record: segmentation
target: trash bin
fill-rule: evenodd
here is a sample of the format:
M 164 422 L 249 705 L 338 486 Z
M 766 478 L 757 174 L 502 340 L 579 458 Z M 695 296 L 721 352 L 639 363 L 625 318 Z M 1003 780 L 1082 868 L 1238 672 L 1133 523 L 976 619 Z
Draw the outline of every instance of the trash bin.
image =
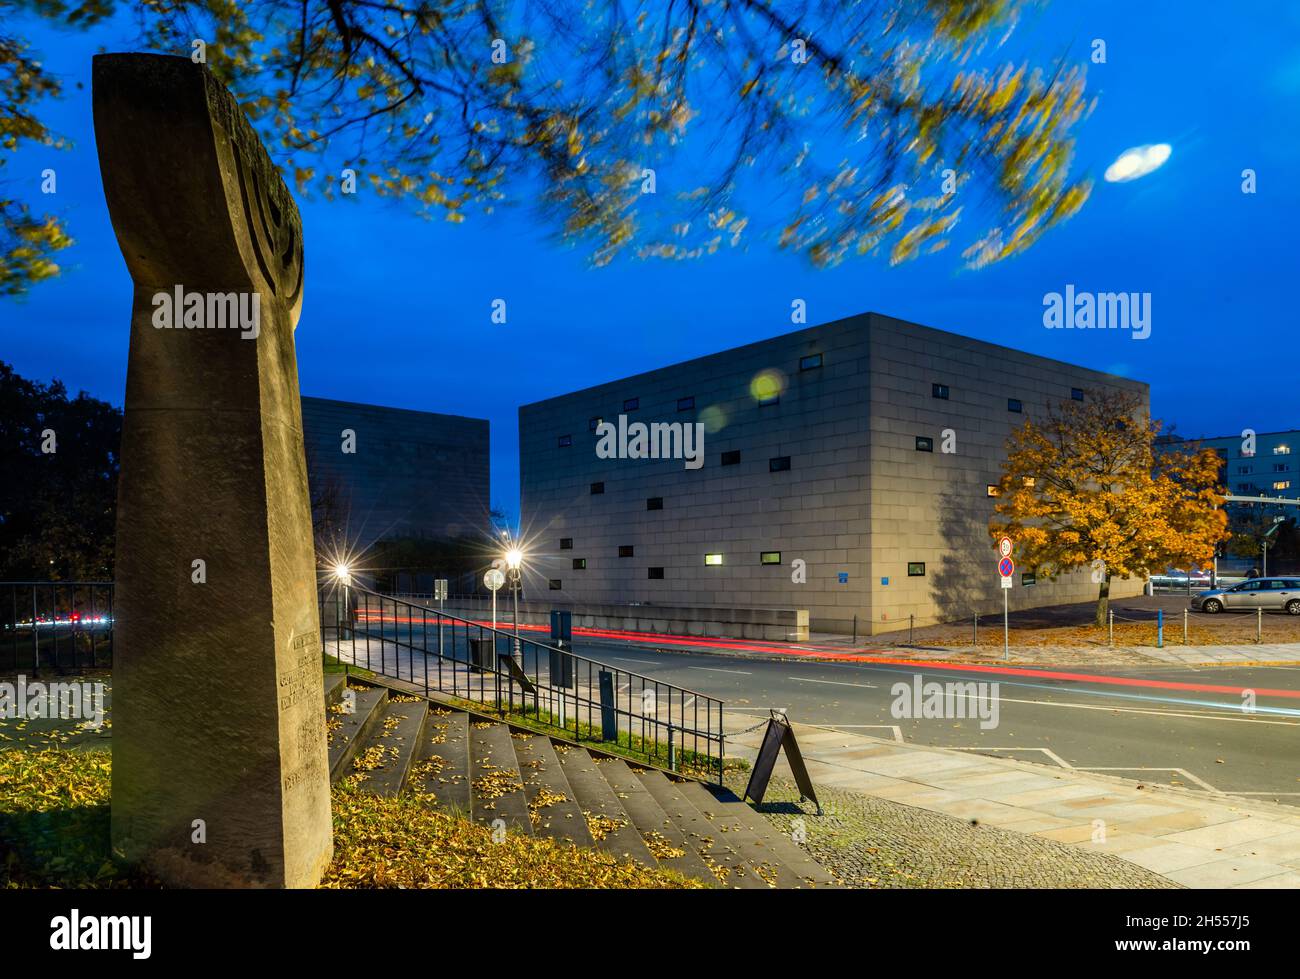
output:
M 496 665 L 493 647 L 494 640 L 490 638 L 473 638 L 469 639 L 470 647 L 470 670 L 474 673 L 481 673 L 494 670 Z

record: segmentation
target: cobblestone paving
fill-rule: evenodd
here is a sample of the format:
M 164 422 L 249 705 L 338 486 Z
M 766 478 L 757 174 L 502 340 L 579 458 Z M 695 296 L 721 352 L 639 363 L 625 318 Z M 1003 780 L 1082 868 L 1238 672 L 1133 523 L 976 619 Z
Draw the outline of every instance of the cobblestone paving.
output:
M 848 886 L 876 888 L 1179 888 L 1177 883 L 1112 855 L 1088 852 L 1073 846 L 929 812 L 855 792 L 817 787 L 824 814 L 819 817 L 812 802 L 801 803 L 793 782 L 773 776 L 760 811 L 782 832 L 793 833 L 796 819 L 802 819 L 808 853 Z M 728 784 L 739 795 L 745 788 L 744 777 Z

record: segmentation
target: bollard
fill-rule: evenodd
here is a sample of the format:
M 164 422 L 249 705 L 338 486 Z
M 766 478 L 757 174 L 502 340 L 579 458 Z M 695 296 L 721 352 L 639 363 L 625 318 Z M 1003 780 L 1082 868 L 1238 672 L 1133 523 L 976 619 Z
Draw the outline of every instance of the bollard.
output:
M 857 636 L 857 631 L 858 617 L 856 613 L 853 618 L 853 645 L 856 646 Z
M 676 754 L 674 736 L 674 729 L 671 723 L 668 726 L 668 766 L 670 771 L 676 771 L 677 766 L 676 761 Z
M 1157 609 L 1157 648 L 1163 648 L 1163 609 Z
M 1183 639 L 1184 645 L 1188 645 L 1188 626 L 1189 610 L 1184 609 L 1183 624 Z
M 972 645 L 977 647 L 978 643 L 978 613 L 976 613 L 974 617 L 973 626 L 973 634 Z
M 914 615 L 909 613 L 909 645 L 914 644 Z
M 1108 644 L 1113 647 L 1114 646 L 1113 635 L 1113 627 L 1114 615 L 1113 610 L 1108 610 Z
M 1257 630 L 1256 643 L 1259 644 L 1262 640 L 1262 607 L 1257 609 Z

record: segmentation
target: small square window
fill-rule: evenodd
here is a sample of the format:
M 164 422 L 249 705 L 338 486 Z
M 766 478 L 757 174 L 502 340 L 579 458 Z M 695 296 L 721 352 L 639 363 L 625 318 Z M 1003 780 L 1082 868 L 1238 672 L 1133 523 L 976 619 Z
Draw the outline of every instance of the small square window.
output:
M 1288 490 L 1291 486 L 1291 480 L 1285 480 L 1283 481 L 1275 481 L 1273 484 L 1273 490 Z
M 800 361 L 800 370 L 803 371 L 822 367 L 823 359 L 821 353 L 802 357 Z
M 775 457 L 769 460 L 769 468 L 770 472 L 788 471 L 791 467 L 791 457 L 787 456 Z
M 599 427 L 603 422 L 603 418 L 596 416 L 589 419 L 589 431 L 595 433 Z
M 572 435 L 561 435 L 558 439 L 558 447 L 570 447 L 572 444 Z
M 1273 448 L 1273 455 L 1289 455 L 1291 450 L 1288 445 L 1280 445 Z
M 1023 406 L 1021 400 L 1008 398 L 1007 403 L 1007 409 L 1009 412 L 1020 413 L 1023 411 Z
M 648 578 L 653 580 L 664 579 L 665 576 L 663 567 L 650 567 L 648 570 Z
M 949 386 L 944 384 L 932 383 L 932 397 L 945 400 L 949 400 Z
M 723 555 L 720 553 L 705 554 L 705 566 L 721 566 L 723 563 Z
M 1036 574 L 1032 572 L 1023 572 L 1021 578 L 1021 582 L 1022 586 L 1032 586 L 1036 584 Z
M 741 454 L 739 450 L 732 450 L 721 453 L 721 464 L 724 466 L 736 465 L 740 463 L 741 459 Z
M 1273 472 L 1277 473 L 1286 472 L 1288 468 L 1285 463 L 1274 463 L 1273 466 Z
M 780 404 L 780 395 L 772 395 L 767 397 L 761 398 L 757 401 L 760 407 L 765 406 L 772 406 Z
M 647 498 L 646 505 L 647 510 L 663 510 L 663 497 L 654 497 L 652 498 Z
M 907 566 L 907 573 L 909 577 L 925 576 L 925 562 L 909 562 Z
M 695 409 L 695 400 L 694 396 L 687 396 L 689 397 L 679 398 L 677 402 L 677 412 L 685 411 Z
M 778 565 L 782 563 L 781 556 L 781 552 L 776 551 L 770 552 L 761 552 L 760 557 L 760 563 L 764 565 Z
M 997 484 L 988 484 L 986 487 L 986 495 L 991 498 L 1000 496 L 1000 491 Z
M 618 556 L 621 558 L 629 558 L 634 556 L 634 545 L 620 545 L 618 549 Z
M 1023 485 L 1029 488 L 1035 487 L 1036 483 L 1035 477 L 1029 476 L 1023 478 Z
M 1080 388 L 1071 388 L 1071 396 L 1073 400 L 1080 401 L 1084 401 L 1084 391 Z
M 560 549 L 573 549 L 573 538 L 561 538 L 559 544 Z
M 932 438 L 926 437 L 915 437 L 915 451 L 933 452 L 933 442 Z
M 625 400 L 623 403 L 623 411 L 628 412 L 636 410 L 639 408 L 639 398 L 631 398 Z
M 575 570 L 586 570 L 586 558 L 574 558 L 572 561 L 572 568 Z
M 590 484 L 590 491 L 591 495 L 599 495 L 605 493 L 605 485 L 603 481 L 601 482 L 595 482 Z
M 562 590 L 562 579 L 548 579 L 548 586 L 549 590 Z

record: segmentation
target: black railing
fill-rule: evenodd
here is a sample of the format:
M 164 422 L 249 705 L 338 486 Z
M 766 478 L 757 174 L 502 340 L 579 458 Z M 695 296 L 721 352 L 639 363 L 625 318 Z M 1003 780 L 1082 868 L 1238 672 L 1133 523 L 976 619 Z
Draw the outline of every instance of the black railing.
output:
M 0 582 L 0 673 L 39 676 L 42 672 L 65 673 L 111 666 L 113 645 L 113 582 L 22 582 Z
M 513 717 L 553 729 L 578 742 L 595 742 L 673 770 L 721 782 L 724 756 L 723 701 L 690 690 L 622 669 L 502 629 L 360 588 L 331 583 L 323 586 L 319 597 L 323 652 L 350 666 L 480 705 L 504 718 Z

